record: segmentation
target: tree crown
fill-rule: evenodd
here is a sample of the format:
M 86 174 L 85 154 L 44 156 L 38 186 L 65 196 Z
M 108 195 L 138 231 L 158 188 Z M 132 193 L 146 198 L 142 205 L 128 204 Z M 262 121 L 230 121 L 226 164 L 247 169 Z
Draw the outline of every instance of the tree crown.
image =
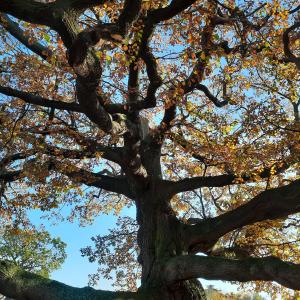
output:
M 116 249 L 137 250 L 136 244 L 131 244 L 132 239 L 140 246 L 137 255 L 125 254 L 129 268 L 133 271 L 132 260 L 138 259 L 142 266 L 142 282 L 152 279 L 156 265 L 144 267 L 145 261 L 160 261 L 168 253 L 170 260 L 163 268 L 169 272 L 163 280 L 169 284 L 198 277 L 243 281 L 259 280 L 276 282 L 295 289 L 300 287 L 283 272 L 272 278 L 267 268 L 288 268 L 284 261 L 299 263 L 298 225 L 299 221 L 299 102 L 299 1 L 222 1 L 214 0 L 130 1 L 85 1 L 75 0 L 61 1 L 5 0 L 0 3 L 1 40 L 0 55 L 2 62 L 0 77 L 1 106 L 0 111 L 0 146 L 1 213 L 8 221 L 14 214 L 23 215 L 27 209 L 39 209 L 57 214 L 62 206 L 71 205 L 70 220 L 79 217 L 82 222 L 90 222 L 101 212 L 118 214 L 124 206 L 136 205 L 138 233 L 118 239 Z M 213 259 L 225 268 L 229 263 L 233 274 L 210 273 L 207 268 L 189 268 L 190 264 L 206 266 Z M 146 238 L 146 218 L 155 230 L 167 231 L 164 214 L 178 235 L 165 232 Z M 102 242 L 98 252 L 86 247 L 85 252 L 90 258 L 110 245 Z M 99 259 L 114 269 L 109 256 Z M 199 252 L 209 255 L 206 260 L 193 255 Z M 179 265 L 186 271 L 181 274 L 173 272 Z M 251 274 L 251 265 L 255 267 L 260 276 Z M 298 265 L 292 266 L 294 274 L 299 274 Z M 266 288 L 270 288 L 269 283 L 256 283 Z M 153 246 L 156 250 L 154 258 L 150 258 Z

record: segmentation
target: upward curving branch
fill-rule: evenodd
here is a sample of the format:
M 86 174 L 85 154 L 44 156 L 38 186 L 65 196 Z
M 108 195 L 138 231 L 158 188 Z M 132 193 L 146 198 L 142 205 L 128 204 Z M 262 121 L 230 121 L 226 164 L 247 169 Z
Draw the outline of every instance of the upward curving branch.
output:
M 196 0 L 173 0 L 167 7 L 158 9 L 153 11 L 149 13 L 149 19 L 150 17 L 152 23 L 158 23 L 172 18 L 179 14 L 196 2 Z
M 35 43 L 30 42 L 29 38 L 25 35 L 23 31 L 16 22 L 15 22 L 5 14 L 0 14 L 0 21 L 3 27 L 13 36 L 29 49 L 40 57 L 45 60 L 52 55 L 52 54 L 51 50 L 41 44 L 42 43 L 34 42 Z
M 196 252 L 200 250 L 206 251 L 214 245 L 220 237 L 224 236 L 227 233 L 244 226 L 267 220 L 271 220 L 288 217 L 286 216 L 300 212 L 300 180 L 296 180 L 288 185 L 268 190 L 259 194 L 247 203 L 233 210 L 211 219 L 205 220 L 196 225 L 187 225 L 185 233 L 186 243 L 188 247 L 192 252 Z

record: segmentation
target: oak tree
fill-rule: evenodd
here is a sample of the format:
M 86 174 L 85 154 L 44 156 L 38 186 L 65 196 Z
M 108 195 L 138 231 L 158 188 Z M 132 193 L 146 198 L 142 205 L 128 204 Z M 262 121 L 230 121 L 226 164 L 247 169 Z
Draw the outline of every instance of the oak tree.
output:
M 79 218 L 83 222 L 90 222 L 101 212 L 118 214 L 124 206 L 135 206 L 136 220 L 120 220 L 120 228 L 105 237 L 95 237 L 96 248 L 89 247 L 82 250 L 92 261 L 97 259 L 108 267 L 99 271 L 106 276 L 120 266 L 118 279 L 125 275 L 123 270 L 129 270 L 131 291 L 110 292 L 88 288 L 73 288 L 14 267 L 5 261 L 0 262 L 0 293 L 19 299 L 204 299 L 203 289 L 197 278 L 224 280 L 244 283 L 254 281 L 258 289 L 272 289 L 275 293 L 284 291 L 278 284 L 289 289 L 285 293 L 300 289 L 300 269 L 299 228 L 300 194 L 299 161 L 300 156 L 299 89 L 300 52 L 299 45 L 299 0 L 252 1 L 216 0 L 56 0 L 48 1 L 26 0 L 0 0 L 0 94 L 0 145 L 1 217 L 4 222 L 31 209 L 39 209 L 58 216 L 63 205 L 71 208 L 69 219 Z M 140 272 L 140 287 L 134 290 Z M 112 246 L 117 252 L 112 258 Z M 120 283 L 121 290 L 127 285 Z

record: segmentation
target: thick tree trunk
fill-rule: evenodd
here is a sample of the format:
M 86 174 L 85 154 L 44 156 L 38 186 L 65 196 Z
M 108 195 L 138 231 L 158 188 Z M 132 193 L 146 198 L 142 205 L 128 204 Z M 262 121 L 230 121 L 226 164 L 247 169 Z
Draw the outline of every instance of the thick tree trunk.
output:
M 181 230 L 182 225 L 175 216 L 170 206 L 170 200 L 165 193 L 158 181 L 154 180 L 150 182 L 147 192 L 146 190 L 137 202 L 137 220 L 139 224 L 138 242 L 140 249 L 139 262 L 142 266 L 142 284 L 140 290 L 148 300 L 156 299 L 175 300 L 202 300 L 206 299 L 204 291 L 199 281 L 197 280 L 182 281 L 168 286 L 162 275 L 162 269 L 164 262 L 173 257 L 179 255 L 186 255 L 187 252 L 182 242 Z

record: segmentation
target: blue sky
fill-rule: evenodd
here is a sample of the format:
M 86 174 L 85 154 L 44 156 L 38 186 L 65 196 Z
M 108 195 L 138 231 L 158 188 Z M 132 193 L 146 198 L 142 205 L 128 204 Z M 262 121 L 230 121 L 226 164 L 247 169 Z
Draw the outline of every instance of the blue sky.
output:
M 80 250 L 81 248 L 92 244 L 91 237 L 97 235 L 103 235 L 107 234 L 109 229 L 114 227 L 117 219 L 116 215 L 110 214 L 108 215 L 102 214 L 96 218 L 92 225 L 84 226 L 79 226 L 78 222 L 72 222 L 66 221 L 53 225 L 53 223 L 44 218 L 41 219 L 42 213 L 38 211 L 32 211 L 30 214 L 30 218 L 35 225 L 42 225 L 50 232 L 53 237 L 60 237 L 67 245 L 66 251 L 68 256 L 60 269 L 52 273 L 51 278 L 69 285 L 76 287 L 83 287 L 87 285 L 88 281 L 88 274 L 95 272 L 97 268 L 97 264 L 89 263 L 87 258 L 81 256 Z M 200 280 L 204 286 L 213 285 L 218 289 L 222 290 L 225 292 L 237 292 L 237 286 L 219 281 L 214 281 Z M 99 284 L 96 288 L 107 290 L 113 290 L 112 281 L 109 281 L 102 278 Z M 135 217 L 135 208 L 124 208 L 121 215 L 125 215 Z
M 111 214 L 108 215 L 102 214 L 95 219 L 92 225 L 84 226 L 80 226 L 76 221 L 72 223 L 68 221 L 60 222 L 57 224 L 53 225 L 53 221 L 41 218 L 42 214 L 38 211 L 33 211 L 29 213 L 31 221 L 36 225 L 43 225 L 50 234 L 54 237 L 60 237 L 67 245 L 66 251 L 67 253 L 67 257 L 60 270 L 58 270 L 52 273 L 51 278 L 72 286 L 79 287 L 87 286 L 88 280 L 88 274 L 95 272 L 97 268 L 97 264 L 89 263 L 87 258 L 81 256 L 80 249 L 84 247 L 92 244 L 91 237 L 98 235 L 103 235 L 107 234 L 109 229 L 114 227 L 118 216 Z M 111 282 L 110 282 L 102 278 L 98 288 L 108 290 L 112 290 Z M 134 217 L 135 215 L 135 211 L 132 207 L 131 209 L 124 209 L 121 215 L 128 215 Z

